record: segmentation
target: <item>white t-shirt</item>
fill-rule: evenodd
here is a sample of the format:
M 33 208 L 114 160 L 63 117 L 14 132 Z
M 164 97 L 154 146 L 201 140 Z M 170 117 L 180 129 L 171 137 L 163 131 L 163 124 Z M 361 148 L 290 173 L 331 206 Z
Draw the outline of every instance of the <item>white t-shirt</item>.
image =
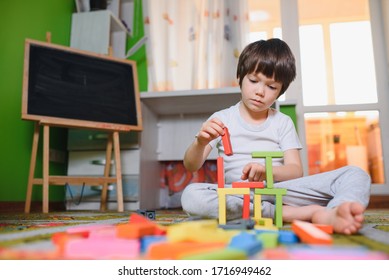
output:
M 245 165 L 250 162 L 259 162 L 263 165 L 265 160 L 251 157 L 251 153 L 257 151 L 285 151 L 291 149 L 301 149 L 302 147 L 293 123 L 290 117 L 274 109 L 269 109 L 268 119 L 260 125 L 253 125 L 244 121 L 239 112 L 240 102 L 228 108 L 214 113 L 209 119 L 216 117 L 222 121 L 228 129 L 233 153 L 230 157 L 224 154 L 224 148 L 222 144 L 221 137 L 215 139 L 209 143 L 213 149 L 215 146 L 218 150 L 218 154 L 224 158 L 225 180 L 226 184 L 230 184 L 233 182 L 241 181 L 242 170 Z M 283 158 L 273 158 L 273 165 L 278 166 L 283 164 Z

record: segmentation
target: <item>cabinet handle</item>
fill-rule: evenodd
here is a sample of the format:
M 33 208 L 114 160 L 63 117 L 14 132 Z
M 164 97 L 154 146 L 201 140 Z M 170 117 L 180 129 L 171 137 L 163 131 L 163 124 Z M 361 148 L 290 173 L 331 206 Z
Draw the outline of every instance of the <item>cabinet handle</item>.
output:
M 100 159 L 102 160 L 93 160 L 92 159 L 91 164 L 96 165 L 106 165 L 106 160 L 104 159 Z M 115 162 L 112 160 L 111 163 L 112 164 Z

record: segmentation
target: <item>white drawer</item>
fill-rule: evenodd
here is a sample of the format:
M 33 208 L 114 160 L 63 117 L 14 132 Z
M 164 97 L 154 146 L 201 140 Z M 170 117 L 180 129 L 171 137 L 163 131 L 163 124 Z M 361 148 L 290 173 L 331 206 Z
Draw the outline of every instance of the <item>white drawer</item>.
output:
M 105 151 L 69 151 L 68 170 L 68 175 L 74 176 L 95 175 L 104 175 L 105 157 Z M 139 149 L 134 150 L 121 150 L 121 157 L 122 175 L 139 175 L 140 153 Z M 115 174 L 115 165 L 111 165 L 111 174 Z
M 101 194 L 102 186 L 91 186 L 87 185 L 83 186 L 76 186 L 68 185 L 66 188 L 66 200 L 68 203 L 78 205 L 84 202 L 99 202 L 101 198 Z M 127 175 L 122 177 L 123 196 L 123 200 L 128 202 L 131 201 L 138 201 L 139 197 L 139 176 L 131 175 Z M 117 200 L 116 184 L 113 184 L 108 187 L 108 201 L 114 202 L 118 201 Z
M 91 151 L 96 150 L 105 150 L 107 143 L 108 133 L 104 131 L 99 131 L 80 129 L 69 129 L 68 134 L 68 151 L 82 151 L 87 150 Z M 125 149 L 130 149 L 139 148 L 139 132 L 131 131 L 126 133 L 124 132 L 119 133 L 119 137 L 120 147 L 123 151 Z

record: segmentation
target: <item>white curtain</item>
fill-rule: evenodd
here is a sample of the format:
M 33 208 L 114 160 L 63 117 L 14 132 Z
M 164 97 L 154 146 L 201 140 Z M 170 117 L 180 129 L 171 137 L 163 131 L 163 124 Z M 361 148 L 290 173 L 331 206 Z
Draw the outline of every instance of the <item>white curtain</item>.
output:
M 248 42 L 249 26 L 247 0 L 143 0 L 143 9 L 145 28 L 148 67 L 148 77 L 149 91 L 166 91 L 192 89 L 199 89 L 225 87 L 238 85 L 236 77 L 236 67 L 239 54 Z

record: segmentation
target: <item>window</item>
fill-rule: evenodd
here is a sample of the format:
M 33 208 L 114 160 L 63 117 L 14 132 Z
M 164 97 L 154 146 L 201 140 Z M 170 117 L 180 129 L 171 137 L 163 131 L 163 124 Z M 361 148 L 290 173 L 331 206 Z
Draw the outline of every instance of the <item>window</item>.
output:
M 379 124 L 379 115 L 378 111 L 357 111 L 355 112 L 315 113 L 308 113 L 304 115 L 306 131 L 310 131 L 306 135 L 306 139 L 308 151 L 308 160 L 309 174 L 314 174 L 331 170 L 347 165 L 353 165 L 358 166 L 370 174 L 374 183 L 384 184 L 383 160 L 382 155 L 381 134 Z
M 368 0 L 350 0 L 342 1 L 342 8 L 337 1 L 298 0 L 300 26 L 299 31 L 303 97 L 304 106 L 348 105 L 377 103 L 377 95 L 376 80 Z M 355 165 L 360 167 L 371 175 L 373 183 L 384 183 L 382 150 L 379 115 L 378 111 L 339 111 L 335 110 L 331 112 L 311 113 L 304 114 L 306 134 L 306 144 L 308 151 L 308 174 L 313 174 L 338 168 L 347 165 Z
M 373 53 L 372 41 L 369 21 L 357 21 L 354 22 L 307 25 L 300 25 L 300 32 L 301 64 L 303 76 L 303 95 L 304 105 L 309 106 L 337 104 L 354 104 L 373 103 L 377 102 L 377 94 Z

